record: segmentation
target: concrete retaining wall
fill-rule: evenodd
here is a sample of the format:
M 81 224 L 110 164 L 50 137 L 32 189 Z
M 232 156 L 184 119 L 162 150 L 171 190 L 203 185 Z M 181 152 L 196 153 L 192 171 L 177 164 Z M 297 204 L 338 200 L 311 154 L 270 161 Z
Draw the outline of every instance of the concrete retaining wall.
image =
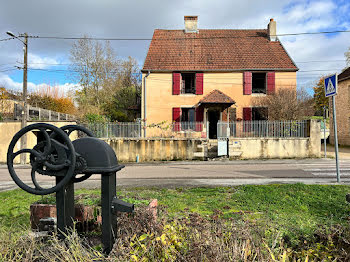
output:
M 321 145 L 320 122 L 313 120 L 310 123 L 310 137 L 306 138 L 240 138 L 230 139 L 229 144 L 229 154 L 230 158 L 247 159 L 253 159 L 262 158 L 266 159 L 273 158 L 304 158 L 321 157 Z
M 135 162 L 138 155 L 138 157 L 140 162 L 151 161 L 180 160 L 184 160 L 205 159 L 207 154 L 206 150 L 207 148 L 207 141 L 203 139 L 104 139 L 115 151 L 119 161 L 126 162 Z
M 206 159 L 217 155 L 217 140 L 209 140 L 197 138 L 188 139 L 174 138 L 172 139 L 160 138 L 148 139 L 105 139 L 106 142 L 111 145 L 115 151 L 119 161 L 126 162 L 135 162 L 138 155 L 140 162 L 151 161 L 180 160 Z M 310 137 L 304 138 L 231 138 L 229 142 L 229 157 L 233 159 L 284 158 L 298 158 L 321 157 L 321 151 L 320 123 L 316 121 L 311 121 L 310 126 Z M 212 154 L 212 148 L 216 151 Z

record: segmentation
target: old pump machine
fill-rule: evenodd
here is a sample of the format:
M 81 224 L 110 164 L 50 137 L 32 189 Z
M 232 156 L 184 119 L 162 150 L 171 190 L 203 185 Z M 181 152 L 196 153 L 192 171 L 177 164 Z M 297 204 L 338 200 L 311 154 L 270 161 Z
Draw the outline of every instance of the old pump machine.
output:
M 108 254 L 111 250 L 115 240 L 116 218 L 115 211 L 132 212 L 135 207 L 131 204 L 127 203 L 116 198 L 116 172 L 122 169 L 124 165 L 119 165 L 114 151 L 108 144 L 94 136 L 91 131 L 81 126 L 75 125 L 69 125 L 59 128 L 49 124 L 43 123 L 36 123 L 28 126 L 20 130 L 13 138 L 9 146 L 7 156 L 7 164 L 9 172 L 12 178 L 17 185 L 24 190 L 30 193 L 38 195 L 44 195 L 56 193 L 57 223 L 58 233 L 63 233 L 73 226 L 74 212 L 74 183 L 82 182 L 87 179 L 93 174 L 101 174 L 102 243 L 104 247 L 104 252 Z M 31 175 L 32 185 L 26 184 L 15 171 L 14 166 L 14 158 L 21 154 L 29 154 L 29 158 L 31 167 Z M 22 136 L 32 131 L 37 137 L 37 144 L 31 149 L 27 149 L 15 150 L 16 144 Z M 55 177 L 55 185 L 50 188 L 43 188 L 38 182 L 36 178 L 36 174 L 51 176 Z M 85 137 L 79 138 L 73 141 L 70 140 L 69 135 L 74 131 L 85 133 Z

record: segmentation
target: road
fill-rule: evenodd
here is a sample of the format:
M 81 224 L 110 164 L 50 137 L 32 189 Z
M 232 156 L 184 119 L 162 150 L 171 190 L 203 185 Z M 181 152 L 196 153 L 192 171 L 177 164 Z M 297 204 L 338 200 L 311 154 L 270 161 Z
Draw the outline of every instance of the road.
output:
M 126 164 L 125 168 L 117 173 L 117 180 L 118 186 L 128 187 L 126 186 L 138 187 L 142 186 L 151 187 L 171 187 L 194 186 L 228 186 L 244 184 L 294 183 L 299 182 L 309 184 L 336 184 L 335 159 L 306 159 L 304 160 L 252 160 L 230 161 L 209 161 L 187 162 L 169 162 L 137 164 Z M 0 191 L 13 189 L 17 187 L 10 177 L 6 166 L 0 166 Z M 341 179 L 342 184 L 350 184 L 350 159 L 340 159 Z M 94 175 L 84 182 L 76 184 L 76 188 L 84 187 L 89 188 L 100 187 L 100 175 Z M 29 167 L 23 166 L 17 166 L 16 169 L 22 180 L 30 184 L 30 171 Z M 50 187 L 54 185 L 54 179 L 47 176 L 38 175 L 37 179 L 42 187 Z

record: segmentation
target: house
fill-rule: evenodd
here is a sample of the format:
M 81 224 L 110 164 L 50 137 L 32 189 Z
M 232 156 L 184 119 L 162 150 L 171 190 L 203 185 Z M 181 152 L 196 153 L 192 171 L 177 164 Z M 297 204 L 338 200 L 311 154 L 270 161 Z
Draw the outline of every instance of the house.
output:
M 180 132 L 198 132 L 202 137 L 217 138 L 217 121 L 252 120 L 262 120 L 267 118 L 268 108 L 253 106 L 251 98 L 273 94 L 280 88 L 296 88 L 296 73 L 298 69 L 276 35 L 276 21 L 271 19 L 266 29 L 238 30 L 234 29 L 198 29 L 198 16 L 184 16 L 185 30 L 167 30 L 155 29 L 142 71 L 143 84 L 142 89 L 142 96 L 141 117 L 145 122 L 145 126 L 164 122 L 175 123 L 173 131 Z M 145 136 L 153 136 L 152 131 L 145 128 Z
M 338 144 L 343 145 L 350 145 L 350 66 L 338 75 L 338 79 L 337 94 L 335 97 L 336 111 L 337 130 L 338 140 Z M 330 113 L 330 143 L 334 145 L 333 115 L 333 112 L 331 100 L 330 98 L 330 105 L 329 103 Z

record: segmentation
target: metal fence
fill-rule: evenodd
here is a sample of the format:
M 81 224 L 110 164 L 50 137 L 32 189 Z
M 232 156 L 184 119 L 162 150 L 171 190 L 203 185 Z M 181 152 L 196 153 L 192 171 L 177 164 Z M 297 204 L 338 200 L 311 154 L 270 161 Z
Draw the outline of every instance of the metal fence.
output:
M 97 123 L 81 124 L 86 127 L 93 132 L 96 137 L 101 138 L 137 138 L 141 137 L 141 122 L 118 122 L 114 123 Z
M 27 112 L 28 120 L 35 121 L 62 121 L 75 120 L 75 116 L 68 114 L 53 111 L 35 107 L 29 106 L 27 106 Z M 22 116 L 23 106 L 20 104 L 15 103 L 17 104 L 14 104 L 14 111 L 13 116 L 15 120 L 20 120 Z
M 230 137 L 268 137 L 277 138 L 300 137 L 310 137 L 310 120 L 289 120 L 287 121 L 237 121 L 229 123 L 230 133 Z

